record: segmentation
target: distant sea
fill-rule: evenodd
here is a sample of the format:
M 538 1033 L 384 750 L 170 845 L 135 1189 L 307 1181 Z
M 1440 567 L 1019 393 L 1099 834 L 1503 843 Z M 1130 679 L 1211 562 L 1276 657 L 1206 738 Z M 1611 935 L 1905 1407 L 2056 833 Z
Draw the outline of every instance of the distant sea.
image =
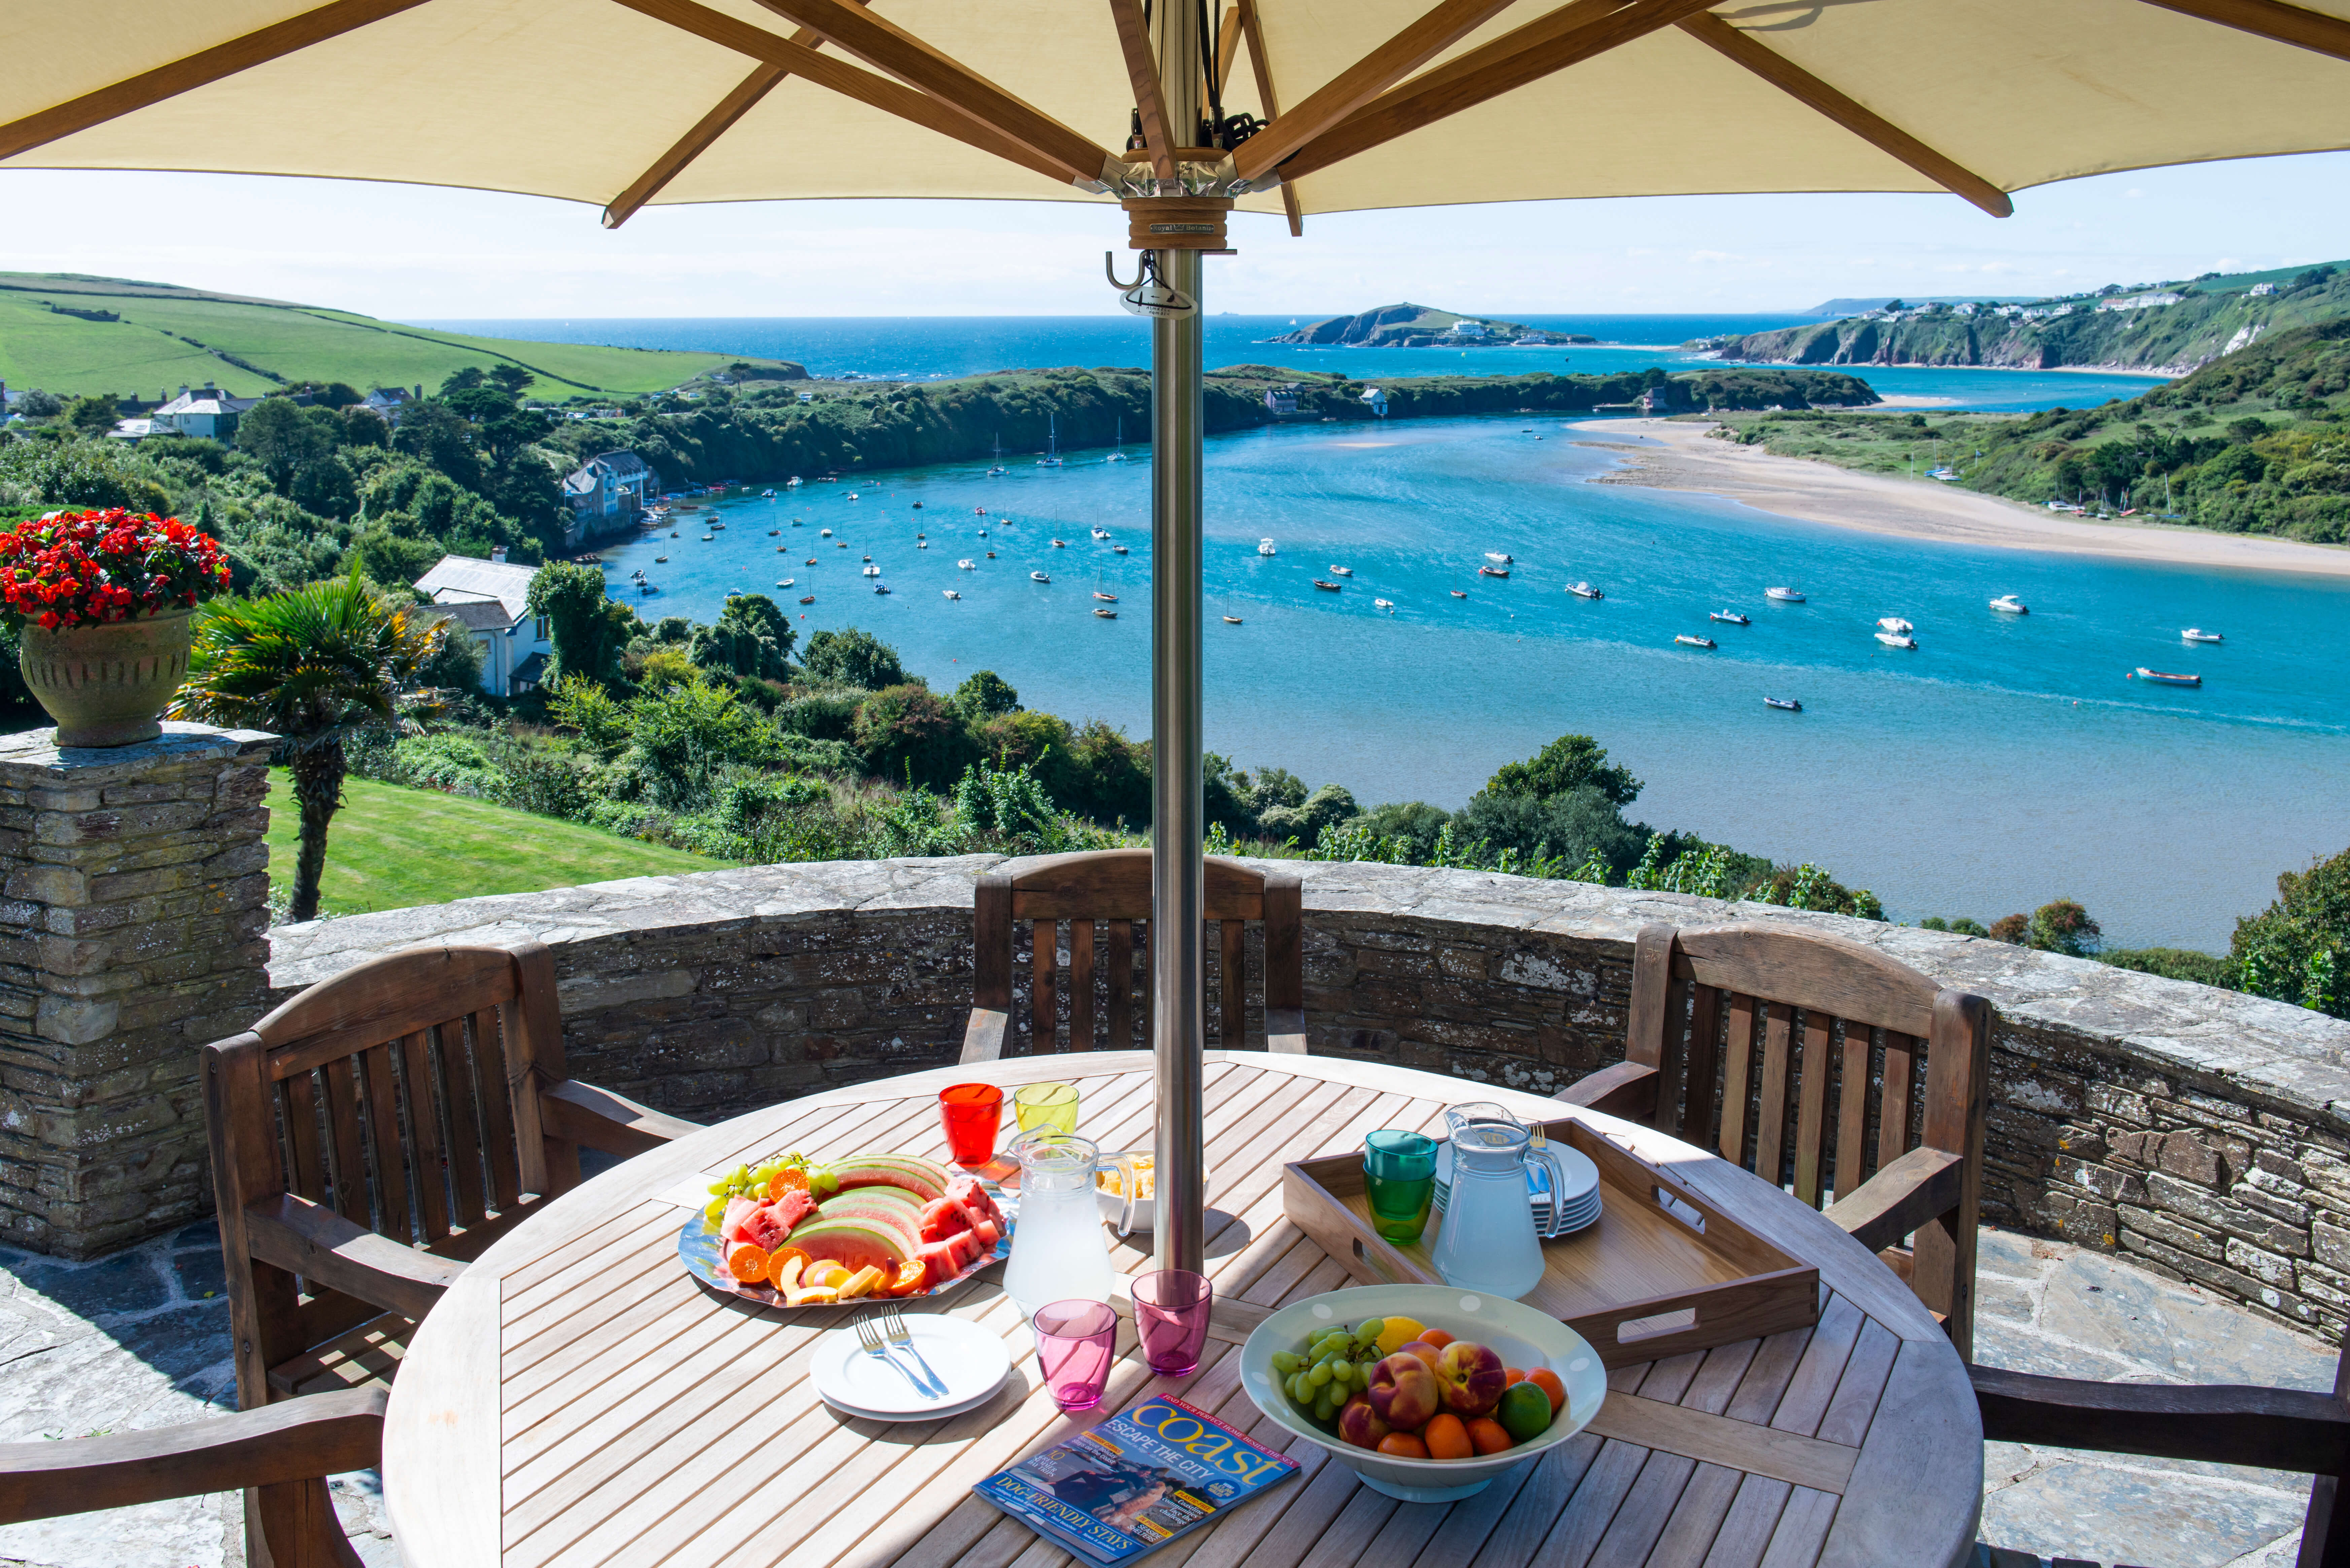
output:
M 471 334 L 636 348 L 692 350 L 793 360 L 823 378 L 939 379 L 1019 368 L 1149 366 L 1151 345 L 1147 322 L 1120 314 L 1081 317 L 891 317 L 443 320 L 421 324 Z M 1596 337 L 1601 344 L 1561 348 L 1373 349 L 1275 345 L 1263 341 L 1319 317 L 1223 315 L 1204 322 L 1204 361 L 1209 368 L 1253 363 L 1345 373 L 1355 379 L 1447 374 L 1610 373 L 1658 366 L 1678 370 L 1713 362 L 1678 347 L 1696 338 L 1767 331 L 1811 318 L 1787 315 L 1537 316 L 1508 318 L 1547 330 Z M 1850 367 L 1883 395 L 1988 410 L 2022 410 L 2060 403 L 2078 407 L 2134 396 L 2158 382 L 2154 378 L 2060 372 Z
M 1592 732 L 1648 784 L 1630 815 L 1790 861 L 1810 859 L 1882 896 L 1896 919 L 1963 914 L 1985 920 L 2064 895 L 2083 899 L 2116 944 L 2225 948 L 2234 919 L 2268 902 L 2277 873 L 2350 844 L 2342 802 L 2350 737 L 2350 582 L 1919 542 L 1787 520 L 1709 497 L 1588 483 L 1617 462 L 1558 421 L 1511 417 L 1276 428 L 1211 439 L 1207 448 L 1208 745 L 1245 767 L 1276 763 L 1371 802 L 1417 798 L 1458 807 L 1500 763 L 1567 732 Z M 885 638 L 939 688 L 992 667 L 1032 706 L 1149 732 L 1149 448 L 1129 443 L 1125 463 L 1082 452 L 1060 470 L 954 463 L 742 499 L 681 519 L 677 534 L 606 548 L 609 584 L 647 615 L 713 616 L 729 592 L 767 592 L 806 629 L 858 625 Z M 1147 337 L 1124 318 L 1068 321 L 465 322 L 467 330 L 790 357 L 825 373 L 948 373 L 1035 364 L 1147 364 Z M 2139 377 L 1864 369 L 1872 385 L 1975 408 L 2081 406 L 2149 386 Z M 1250 340 L 1287 319 L 1211 317 L 1210 363 L 1311 363 L 1365 378 L 1461 368 L 1458 351 L 1274 350 Z M 1545 327 L 1669 342 L 1792 317 L 1535 317 Z M 1669 350 L 1471 350 L 1473 369 L 1676 364 Z M 1885 614 L 1916 623 L 1916 651 L 1885 649 L 1870 634 Z M 2124 679 L 2136 665 L 2204 674 L 2195 691 Z M 2032 607 L 2020 620 L 1990 613 L 1988 597 L 2013 591 Z M 1515 556 L 1508 580 L 1476 576 L 1486 550 Z M 2220 647 L 2182 644 L 2184 626 L 2224 630 Z M 894 592 L 879 597 L 859 572 L 868 554 Z M 1805 590 L 1801 607 L 1764 599 L 1774 583 Z M 1096 591 L 1117 595 L 1115 621 L 1092 617 Z M 1712 635 L 1715 651 L 1676 648 L 1679 632 Z M 1563 592 L 1580 578 L 1606 590 L 1596 603 Z M 1767 710 L 1764 695 L 1800 698 L 1801 714 Z M 1716 607 L 1749 614 L 1748 628 L 1709 621 Z M 659 591 L 629 592 L 639 566 Z

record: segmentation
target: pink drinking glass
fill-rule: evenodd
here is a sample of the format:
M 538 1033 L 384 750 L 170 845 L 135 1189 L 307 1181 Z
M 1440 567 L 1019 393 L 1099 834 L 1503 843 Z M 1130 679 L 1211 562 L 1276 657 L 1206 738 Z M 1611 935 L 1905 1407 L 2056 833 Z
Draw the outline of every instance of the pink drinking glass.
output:
M 1130 1282 L 1138 1334 L 1146 1360 L 1155 1374 L 1167 1377 L 1187 1376 L 1198 1368 L 1208 1331 L 1212 1303 L 1212 1285 L 1204 1275 L 1183 1270 L 1164 1270 L 1138 1273 Z
M 1078 1299 L 1051 1303 L 1037 1309 L 1031 1321 L 1037 1345 L 1039 1364 L 1047 1389 L 1058 1407 L 1066 1412 L 1090 1409 L 1101 1401 L 1114 1357 L 1118 1317 L 1107 1304 L 1096 1301 Z

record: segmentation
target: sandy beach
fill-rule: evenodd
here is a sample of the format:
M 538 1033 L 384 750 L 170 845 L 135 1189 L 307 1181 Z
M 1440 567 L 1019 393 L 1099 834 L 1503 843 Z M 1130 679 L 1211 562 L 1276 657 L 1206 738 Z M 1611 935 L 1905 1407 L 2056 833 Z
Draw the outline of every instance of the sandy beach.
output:
M 1929 482 L 1853 472 L 1814 461 L 1777 456 L 1710 436 L 1707 423 L 1644 419 L 1582 421 L 1571 427 L 1590 438 L 1580 442 L 1621 456 L 1628 465 L 1596 482 L 1710 493 L 1776 514 L 1858 530 L 1961 544 L 2088 555 L 2199 566 L 2350 576 L 2350 548 L 2172 526 L 2103 522 L 2065 515 Z M 1649 437 L 1660 446 L 1638 445 L 1619 439 L 1628 433 Z

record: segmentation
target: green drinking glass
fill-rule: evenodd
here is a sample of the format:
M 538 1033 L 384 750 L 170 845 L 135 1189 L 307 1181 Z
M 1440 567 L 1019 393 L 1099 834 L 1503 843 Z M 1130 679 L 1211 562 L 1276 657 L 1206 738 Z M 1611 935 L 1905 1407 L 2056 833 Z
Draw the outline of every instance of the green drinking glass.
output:
M 1420 1241 L 1432 1207 L 1437 1141 L 1421 1134 L 1398 1129 L 1378 1129 L 1366 1136 L 1364 1165 L 1367 1192 L 1374 1228 L 1381 1238 L 1392 1242 L 1411 1243 Z

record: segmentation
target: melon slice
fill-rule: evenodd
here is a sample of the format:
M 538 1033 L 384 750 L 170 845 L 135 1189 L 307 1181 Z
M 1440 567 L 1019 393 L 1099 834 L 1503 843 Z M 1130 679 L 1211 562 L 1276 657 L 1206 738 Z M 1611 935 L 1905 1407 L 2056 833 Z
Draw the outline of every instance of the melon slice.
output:
M 805 1189 L 787 1189 L 782 1198 L 773 1200 L 768 1206 L 786 1232 L 816 1208 L 816 1202 Z
M 741 1220 L 742 1239 L 771 1252 L 782 1245 L 790 1227 L 779 1221 L 773 1206 L 764 1204 L 755 1207 Z
M 925 1286 L 933 1290 L 958 1278 L 963 1268 L 954 1256 L 953 1237 L 937 1241 L 921 1244 L 918 1255 L 926 1269 Z
M 837 1262 L 853 1273 L 867 1267 L 881 1270 L 886 1276 L 894 1276 L 899 1264 L 914 1253 L 900 1234 L 889 1227 L 862 1216 L 847 1215 L 836 1217 L 817 1216 L 804 1222 L 792 1232 L 792 1244 L 806 1251 L 813 1261 Z
M 858 1155 L 834 1163 L 830 1168 L 842 1191 L 870 1187 L 894 1187 L 909 1191 L 926 1203 L 945 1197 L 950 1178 L 945 1168 L 924 1158 L 894 1154 Z
M 994 1223 L 999 1231 L 1003 1228 L 1003 1214 L 977 1179 L 964 1173 L 950 1179 L 948 1196 L 977 1216 L 983 1216 Z
M 793 1230 L 794 1240 L 808 1226 L 831 1220 L 854 1218 L 889 1231 L 900 1242 L 900 1256 L 911 1256 L 922 1240 L 920 1232 L 922 1206 L 909 1193 L 900 1189 L 882 1187 L 841 1193 L 822 1202 L 812 1216 Z
M 935 1241 L 972 1227 L 967 1210 L 950 1197 L 940 1199 L 926 1206 L 920 1214 L 920 1233 L 923 1241 Z
M 729 1199 L 719 1228 L 722 1246 L 748 1239 L 743 1224 L 759 1206 L 754 1200 L 744 1197 L 735 1197 Z

